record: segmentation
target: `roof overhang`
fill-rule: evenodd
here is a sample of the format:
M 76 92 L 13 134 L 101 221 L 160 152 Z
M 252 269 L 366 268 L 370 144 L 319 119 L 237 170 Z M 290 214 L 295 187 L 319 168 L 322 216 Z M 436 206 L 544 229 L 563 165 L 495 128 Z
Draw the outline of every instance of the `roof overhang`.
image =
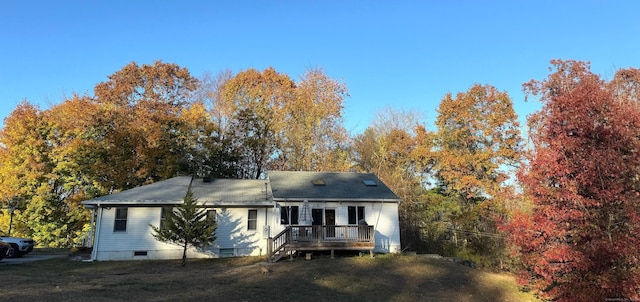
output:
M 310 202 L 371 202 L 378 203 L 376 202 L 391 203 L 399 203 L 402 201 L 399 199 L 374 199 L 366 198 L 368 199 L 354 198 L 307 198 L 302 197 L 298 198 L 274 198 L 274 202 L 302 202 L 306 200 Z
M 120 206 L 133 207 L 139 207 L 168 206 L 170 205 L 175 206 L 183 204 L 183 200 L 177 201 L 168 201 L 146 200 L 90 200 L 82 202 L 86 208 L 105 207 L 116 207 Z M 197 203 L 201 206 L 212 207 L 231 207 L 240 208 L 263 207 L 273 207 L 273 201 L 206 201 Z

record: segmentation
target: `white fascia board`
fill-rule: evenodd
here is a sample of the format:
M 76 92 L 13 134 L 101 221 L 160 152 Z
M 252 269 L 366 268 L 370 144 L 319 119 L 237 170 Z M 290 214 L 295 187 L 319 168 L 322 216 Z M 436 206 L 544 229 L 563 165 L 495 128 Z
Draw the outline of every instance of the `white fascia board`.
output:
M 402 200 L 398 199 L 375 199 L 353 198 L 274 198 L 274 201 L 279 202 L 302 202 L 306 200 L 310 202 L 375 202 L 394 203 L 398 203 Z

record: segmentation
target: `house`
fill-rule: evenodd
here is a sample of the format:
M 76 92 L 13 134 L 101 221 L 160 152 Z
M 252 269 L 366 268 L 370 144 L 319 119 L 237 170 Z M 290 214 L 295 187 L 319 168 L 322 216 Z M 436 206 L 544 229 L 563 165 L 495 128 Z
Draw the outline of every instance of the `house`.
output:
M 266 180 L 230 179 L 193 179 L 187 176 L 177 177 L 85 201 L 84 206 L 93 210 L 91 240 L 93 260 L 172 259 L 181 259 L 182 247 L 160 242 L 153 237 L 150 225 L 160 226 L 165 212 L 181 204 L 189 187 L 211 217 L 215 218 L 217 225 L 216 240 L 213 246 L 200 249 L 190 249 L 188 257 L 197 258 L 260 255 L 268 255 L 273 261 L 297 251 L 332 250 L 359 250 L 383 253 L 400 252 L 398 212 L 399 198 L 373 174 L 367 173 L 289 172 L 270 171 Z

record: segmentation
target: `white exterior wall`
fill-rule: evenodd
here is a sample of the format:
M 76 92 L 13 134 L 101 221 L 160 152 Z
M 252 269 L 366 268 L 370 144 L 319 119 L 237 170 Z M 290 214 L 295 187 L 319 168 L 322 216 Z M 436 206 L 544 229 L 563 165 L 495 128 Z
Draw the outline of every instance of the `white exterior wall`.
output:
M 386 253 L 400 253 L 401 249 L 399 223 L 398 207 L 398 203 L 378 203 L 376 204 L 372 204 L 372 211 L 365 210 L 366 219 L 368 223 L 374 225 L 375 235 L 375 252 Z
M 116 208 L 111 208 L 102 208 L 98 211 L 97 228 L 94 246 L 94 260 L 106 261 L 111 260 L 177 259 L 182 257 L 182 246 L 159 242 L 152 235 L 150 224 L 157 226 L 160 222 L 161 207 L 129 207 L 127 215 L 127 226 L 125 232 L 113 232 Z M 266 222 L 265 213 L 273 209 L 257 208 L 257 231 L 247 230 L 248 224 L 248 208 L 233 208 L 221 209 L 217 208 L 218 227 L 216 234 L 217 238 L 213 246 L 198 250 L 192 248 L 188 250 L 188 258 L 206 258 L 219 257 L 220 249 L 233 249 L 233 256 L 266 255 L 267 236 L 263 236 L 263 228 Z M 135 251 L 144 251 L 148 254 L 144 256 L 134 256 Z
M 113 232 L 116 207 L 111 208 L 99 208 L 94 246 L 94 260 L 106 261 L 111 260 L 180 259 L 182 255 L 182 247 L 157 241 L 152 235 L 150 224 L 159 225 L 161 207 L 128 207 L 127 230 L 123 232 Z M 189 248 L 188 253 L 188 258 L 207 258 L 220 257 L 220 250 L 224 249 L 225 255 L 242 256 L 257 256 L 266 254 L 268 236 L 275 236 L 287 227 L 280 224 L 280 207 L 275 208 L 216 208 L 218 225 L 216 233 L 217 238 L 213 246 L 200 250 Z M 336 225 L 348 225 L 348 206 L 365 206 L 365 218 L 369 225 L 373 225 L 375 230 L 375 247 L 374 252 L 383 253 L 395 253 L 401 251 L 399 230 L 398 203 L 330 202 L 309 202 L 310 209 L 334 209 L 336 213 Z M 248 230 L 248 209 L 257 209 L 257 230 Z M 134 251 L 146 251 L 147 256 L 134 256 Z M 302 203 L 288 202 L 287 205 L 302 207 Z
M 343 202 L 336 210 L 336 224 L 341 225 L 348 225 L 348 206 L 360 207 L 365 206 L 365 219 L 368 225 L 374 226 L 375 235 L 375 245 L 374 252 L 379 253 L 397 253 L 401 252 L 400 235 L 399 224 L 398 207 L 398 203 L 384 203 L 380 202 L 374 203 L 367 203 Z
M 374 252 L 381 253 L 397 253 L 401 252 L 400 234 L 399 226 L 398 203 L 366 202 L 309 202 L 310 209 L 331 209 L 335 210 L 336 216 L 336 225 L 349 225 L 348 216 L 348 206 L 365 206 L 365 219 L 369 225 L 373 225 L 375 232 L 375 247 Z M 275 228 L 272 228 L 272 237 L 285 229 L 286 225 L 280 225 L 280 206 L 275 210 Z M 298 206 L 301 214 L 303 202 L 287 202 L 286 206 Z M 284 202 L 279 202 L 278 205 L 285 206 Z
M 265 225 L 269 223 L 269 219 L 273 210 L 269 208 L 217 208 L 217 213 L 218 227 L 216 233 L 217 238 L 213 247 L 214 250 L 225 249 L 233 249 L 233 256 L 254 256 L 265 255 L 267 251 L 267 241 L 270 234 L 264 230 Z M 257 225 L 256 230 L 248 230 L 248 214 L 249 210 L 257 210 Z

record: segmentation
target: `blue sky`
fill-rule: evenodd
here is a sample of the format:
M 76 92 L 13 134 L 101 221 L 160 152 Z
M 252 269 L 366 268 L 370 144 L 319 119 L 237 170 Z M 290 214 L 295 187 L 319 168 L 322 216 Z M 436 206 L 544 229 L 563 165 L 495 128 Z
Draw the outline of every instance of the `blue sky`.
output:
M 297 80 L 309 67 L 322 67 L 329 76 L 346 82 L 351 96 L 345 100 L 345 126 L 355 135 L 367 127 L 376 112 L 386 107 L 424 112 L 426 125 L 432 126 L 436 116 L 436 110 L 444 94 L 466 91 L 473 83 L 490 84 L 510 94 L 523 124 L 526 116 L 541 107 L 537 102 L 525 102 L 520 85 L 531 79 L 542 79 L 547 76 L 550 58 L 591 61 L 592 70 L 609 80 L 617 68 L 640 67 L 640 1 L 118 1 L 32 1 L 0 0 L 0 120 L 4 120 L 23 98 L 45 109 L 75 93 L 92 95 L 94 86 L 130 62 L 149 65 L 156 59 L 187 67 L 195 77 L 228 69 L 236 72 L 250 68 L 262 69 L 271 66 Z

